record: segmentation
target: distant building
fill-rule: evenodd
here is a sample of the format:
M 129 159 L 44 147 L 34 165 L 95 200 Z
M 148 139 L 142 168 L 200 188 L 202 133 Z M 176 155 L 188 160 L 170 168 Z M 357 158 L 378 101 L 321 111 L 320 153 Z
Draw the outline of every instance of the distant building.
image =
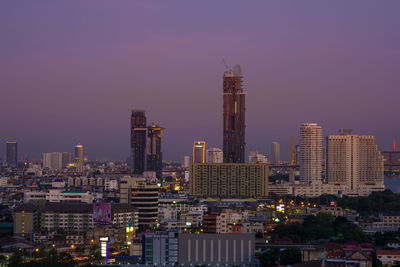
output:
M 189 168 L 190 166 L 191 159 L 190 156 L 184 156 L 183 161 L 183 168 Z
M 162 175 L 161 173 L 162 169 L 162 130 L 165 128 L 160 127 L 154 124 L 148 127 L 147 140 L 147 155 L 146 170 L 150 172 L 155 172 L 158 179 L 159 178 L 160 179 Z
M 206 150 L 206 163 L 223 163 L 223 153 L 221 149 L 217 148 L 211 148 Z
M 258 151 L 256 150 L 251 150 L 250 152 L 249 150 L 249 154 L 248 161 L 250 163 L 267 163 L 268 161 L 265 155 L 258 153 Z
M 179 256 L 178 263 L 187 266 L 191 264 L 196 265 L 209 265 L 216 266 L 214 265 L 245 266 L 254 266 L 255 262 L 255 234 L 178 234 L 179 242 Z
M 190 179 L 190 193 L 195 197 L 211 197 L 234 198 L 261 198 L 267 196 L 267 192 L 269 172 L 269 168 L 267 164 L 263 163 L 243 163 L 237 164 L 231 163 L 215 164 L 207 163 L 205 164 L 195 163 L 191 166 Z
M 364 136 L 352 134 L 351 130 L 347 129 L 341 129 L 339 135 L 330 135 L 326 137 L 326 148 L 327 162 L 326 166 L 327 182 L 331 184 L 344 184 L 349 188 L 349 192 L 353 192 L 357 195 L 363 186 L 383 186 L 383 158 L 374 142 L 374 136 Z
M 272 142 L 271 147 L 271 164 L 275 165 L 279 164 L 280 158 L 280 144 L 277 142 Z
M 6 154 L 7 166 L 11 168 L 17 168 L 18 164 L 18 155 L 17 142 L 13 142 L 10 141 L 6 142 Z
M 307 184 L 314 183 L 321 183 L 322 181 L 322 127 L 315 123 L 303 123 L 300 128 L 300 181 Z
M 131 172 L 132 175 L 142 175 L 145 170 L 146 148 L 146 133 L 147 129 L 145 111 L 141 110 L 132 110 L 131 117 L 131 150 L 130 156 L 131 164 L 130 162 Z
M 123 177 L 120 181 L 120 203 L 127 203 L 138 209 L 139 215 L 139 227 L 142 229 L 151 229 L 156 225 L 158 216 L 158 197 L 159 187 L 158 185 L 149 183 L 145 178 L 141 178 Z
M 242 83 L 242 71 L 240 65 L 235 65 L 233 70 L 225 71 L 223 77 L 223 155 L 225 163 L 245 163 L 245 97 L 246 93 L 243 92 Z
M 48 153 L 44 153 L 43 156 L 43 168 L 47 168 L 53 170 L 61 170 L 67 167 L 71 162 L 71 153 L 69 152 L 50 152 Z
M 193 163 L 205 163 L 205 158 L 206 142 L 204 141 L 195 141 L 193 147 Z
M 84 169 L 84 150 L 82 145 L 79 144 L 75 146 L 75 151 L 74 158 L 76 169 L 77 172 L 82 173 Z
M 384 159 L 384 168 L 390 171 L 392 170 L 396 170 L 400 169 L 400 151 L 384 151 L 383 150 L 382 155 Z

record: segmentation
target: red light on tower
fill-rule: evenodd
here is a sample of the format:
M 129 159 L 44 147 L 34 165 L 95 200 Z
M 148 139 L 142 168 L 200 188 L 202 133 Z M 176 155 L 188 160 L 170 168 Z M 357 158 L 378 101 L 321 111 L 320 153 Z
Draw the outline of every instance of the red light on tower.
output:
M 392 144 L 393 150 L 394 153 L 396 150 L 396 143 L 394 139 L 393 142 L 393 146 Z

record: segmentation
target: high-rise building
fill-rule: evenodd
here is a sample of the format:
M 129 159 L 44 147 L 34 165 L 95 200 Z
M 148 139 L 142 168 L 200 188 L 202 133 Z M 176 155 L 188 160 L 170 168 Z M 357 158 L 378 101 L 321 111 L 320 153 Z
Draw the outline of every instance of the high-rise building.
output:
M 251 163 L 267 163 L 268 161 L 265 155 L 258 153 L 258 151 L 256 150 L 250 150 L 249 153 L 248 162 Z
M 241 163 L 245 162 L 245 97 L 246 93 L 242 90 L 242 73 L 240 65 L 235 65 L 234 69 L 224 72 L 223 79 L 223 155 L 225 163 Z
M 157 178 L 161 178 L 162 174 L 161 172 L 162 170 L 162 130 L 165 128 L 160 127 L 154 124 L 148 127 L 147 138 L 147 155 L 146 170 L 151 172 L 155 172 L 157 177 Z
M 206 150 L 206 162 L 209 163 L 223 163 L 223 153 L 221 149 L 219 148 L 211 148 Z
M 205 158 L 206 142 L 204 141 L 195 141 L 193 147 L 193 163 L 205 163 Z
M 374 142 L 374 136 L 364 136 L 353 134 L 350 129 L 341 129 L 338 135 L 330 135 L 326 137 L 326 168 L 327 182 L 331 184 L 339 184 L 346 185 L 350 193 L 358 193 L 365 185 L 370 186 L 374 185 L 379 186 L 383 186 L 383 158 L 381 154 L 378 150 L 377 146 Z
M 183 168 L 189 168 L 190 166 L 191 159 L 190 156 L 184 156 L 183 161 Z
M 47 168 L 53 170 L 59 170 L 63 169 L 68 166 L 71 162 L 71 153 L 69 152 L 51 152 L 47 153 L 43 153 L 43 168 Z
M 6 141 L 6 146 L 7 162 L 7 166 L 11 168 L 17 168 L 18 165 L 17 142 L 8 141 L 7 143 Z
M 131 154 L 130 158 L 131 162 L 130 166 L 132 175 L 142 175 L 145 170 L 146 148 L 146 133 L 147 129 L 145 111 L 141 110 L 132 110 L 131 117 L 131 149 L 130 154 Z
M 84 149 L 82 145 L 80 144 L 79 144 L 75 146 L 75 151 L 74 158 L 76 169 L 76 171 L 82 173 L 84 168 Z
M 269 169 L 268 164 L 262 163 L 224 163 L 220 164 L 206 163 L 194 163 L 191 165 L 190 180 L 190 194 L 196 197 L 211 197 L 234 198 L 259 198 L 266 197 L 268 193 L 267 189 L 268 185 Z
M 277 142 L 272 142 L 271 147 L 271 164 L 277 165 L 278 163 L 279 165 L 280 157 L 280 144 Z
M 295 164 L 299 165 L 300 163 L 300 145 L 296 145 L 295 148 L 294 154 L 294 158 Z
M 316 183 L 321 183 L 322 181 L 322 127 L 315 123 L 303 123 L 300 128 L 300 181 L 307 184 Z

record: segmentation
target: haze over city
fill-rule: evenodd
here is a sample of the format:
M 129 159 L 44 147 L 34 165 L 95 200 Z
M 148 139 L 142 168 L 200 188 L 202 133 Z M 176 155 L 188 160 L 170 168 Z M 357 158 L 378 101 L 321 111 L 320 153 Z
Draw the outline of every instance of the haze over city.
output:
M 178 160 L 191 153 L 193 140 L 206 140 L 209 147 L 222 147 L 222 76 L 225 69 L 222 58 L 226 59 L 229 65 L 240 64 L 243 70 L 243 87 L 246 92 L 246 150 L 255 149 L 268 154 L 271 142 L 280 141 L 282 158 L 289 158 L 290 135 L 298 144 L 299 126 L 304 122 L 318 122 L 323 128 L 323 135 L 335 134 L 339 128 L 353 128 L 355 133 L 374 135 L 380 151 L 390 149 L 393 139 L 400 140 L 397 108 L 399 96 L 400 38 L 398 31 L 400 1 L 335 1 L 335 6 L 328 2 L 313 1 L 307 5 L 301 2 L 252 2 L 245 5 L 238 1 L 198 2 L 72 1 L 36 1 L 28 2 L 2 1 L 0 5 L 0 123 L 3 127 L 0 136 L 0 152 L 4 155 L 6 141 L 13 140 L 18 141 L 20 153 L 39 158 L 44 151 L 71 151 L 74 145 L 82 143 L 89 158 L 126 159 L 129 155 L 131 109 L 144 109 L 149 123 L 153 122 L 165 128 L 163 139 L 163 156 L 165 160 Z

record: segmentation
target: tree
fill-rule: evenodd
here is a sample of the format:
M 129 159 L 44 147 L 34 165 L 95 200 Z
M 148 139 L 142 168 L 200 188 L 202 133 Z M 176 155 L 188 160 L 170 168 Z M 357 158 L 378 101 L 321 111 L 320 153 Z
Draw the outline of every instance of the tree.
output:
M 56 266 L 58 262 L 58 254 L 57 250 L 53 249 L 51 250 L 50 250 L 45 260 L 45 263 L 51 266 Z
M 348 223 L 344 223 L 339 226 L 338 229 L 338 236 L 342 238 L 345 241 L 355 241 L 360 243 L 368 241 L 368 237 L 362 230 L 359 226 L 353 223 L 349 222 Z
M 277 248 L 273 248 L 269 250 L 262 254 L 259 254 L 258 257 L 260 261 L 260 266 L 263 267 L 267 267 L 276 266 L 278 261 L 279 257 L 280 250 Z
M 300 249 L 296 248 L 287 248 L 287 249 L 281 252 L 280 255 L 280 265 L 285 265 L 283 266 L 299 263 L 302 261 L 302 255 Z
M 10 258 L 8 267 L 17 267 L 22 265 L 23 263 L 23 254 L 21 250 L 17 250 Z
M 58 257 L 59 259 L 58 261 L 65 264 L 73 266 L 75 265 L 75 262 L 72 255 L 66 252 L 61 252 Z

